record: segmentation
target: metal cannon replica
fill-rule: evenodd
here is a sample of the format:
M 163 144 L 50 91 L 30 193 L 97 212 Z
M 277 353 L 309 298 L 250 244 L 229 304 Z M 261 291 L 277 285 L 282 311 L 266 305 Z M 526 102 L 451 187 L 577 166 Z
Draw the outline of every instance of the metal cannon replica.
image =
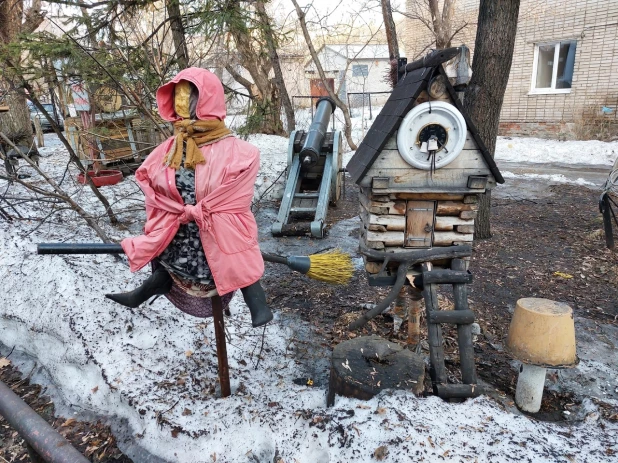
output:
M 316 111 L 309 129 L 293 131 L 290 136 L 287 157 L 287 178 L 283 196 L 277 218 L 271 229 L 273 236 L 296 235 L 304 235 L 310 233 L 313 237 L 322 238 L 324 234 L 324 226 L 329 204 L 335 204 L 341 195 L 341 172 L 342 160 L 341 155 L 342 141 L 340 131 L 327 132 L 330 118 L 336 107 L 334 101 L 326 96 L 316 102 Z

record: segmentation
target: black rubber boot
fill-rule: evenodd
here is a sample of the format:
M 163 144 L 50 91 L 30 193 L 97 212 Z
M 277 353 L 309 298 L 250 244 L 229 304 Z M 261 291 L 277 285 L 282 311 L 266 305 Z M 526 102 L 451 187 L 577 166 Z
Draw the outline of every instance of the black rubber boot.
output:
M 249 308 L 251 315 L 253 327 L 258 327 L 266 324 L 273 319 L 273 315 L 266 302 L 266 297 L 263 289 L 261 286 L 259 281 L 258 281 L 249 286 L 241 289 L 245 302 Z
M 166 270 L 162 267 L 158 267 L 149 278 L 145 280 L 141 286 L 132 291 L 124 293 L 106 294 L 106 297 L 126 307 L 135 308 L 155 295 L 159 295 L 168 293 L 172 286 L 173 280 Z

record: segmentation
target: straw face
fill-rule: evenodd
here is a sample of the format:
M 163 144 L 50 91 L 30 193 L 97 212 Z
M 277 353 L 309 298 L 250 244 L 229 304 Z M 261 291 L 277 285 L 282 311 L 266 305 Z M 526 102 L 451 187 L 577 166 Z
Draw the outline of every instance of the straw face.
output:
M 338 249 L 327 253 L 317 254 L 309 256 L 311 264 L 309 271 L 307 272 L 307 276 L 314 279 L 334 284 L 348 284 L 354 272 L 354 267 L 352 263 L 350 255 L 342 252 Z

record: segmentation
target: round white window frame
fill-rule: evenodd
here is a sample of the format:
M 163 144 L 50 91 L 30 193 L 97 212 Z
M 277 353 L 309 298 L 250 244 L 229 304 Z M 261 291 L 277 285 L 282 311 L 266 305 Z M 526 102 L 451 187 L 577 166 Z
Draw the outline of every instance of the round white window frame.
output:
M 435 164 L 435 169 L 442 168 L 456 159 L 463 149 L 466 140 L 467 128 L 463 115 L 458 111 L 456 107 L 448 103 L 440 101 L 433 101 L 420 104 L 410 110 L 401 123 L 397 135 L 397 145 L 399 153 L 408 164 L 423 170 L 431 170 L 431 161 L 419 162 L 415 156 L 426 155 L 420 152 L 420 147 L 416 142 L 420 131 L 429 124 L 439 124 L 447 130 L 448 136 L 446 147 L 448 151 L 442 159 Z

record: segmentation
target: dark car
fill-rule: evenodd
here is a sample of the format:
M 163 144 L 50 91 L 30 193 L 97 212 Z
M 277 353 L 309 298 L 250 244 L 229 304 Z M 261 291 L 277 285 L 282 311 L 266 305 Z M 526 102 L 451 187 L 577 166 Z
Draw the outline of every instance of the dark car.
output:
M 30 112 L 30 118 L 32 122 L 34 131 L 34 125 L 35 119 L 39 119 L 43 132 L 53 131 L 53 129 L 50 122 L 44 114 L 40 112 L 38 108 L 29 102 L 28 104 Z M 62 118 L 55 109 L 53 105 L 49 103 L 42 103 L 42 105 L 47 112 L 53 119 L 60 128 L 60 130 L 63 130 L 63 125 L 64 123 Z

